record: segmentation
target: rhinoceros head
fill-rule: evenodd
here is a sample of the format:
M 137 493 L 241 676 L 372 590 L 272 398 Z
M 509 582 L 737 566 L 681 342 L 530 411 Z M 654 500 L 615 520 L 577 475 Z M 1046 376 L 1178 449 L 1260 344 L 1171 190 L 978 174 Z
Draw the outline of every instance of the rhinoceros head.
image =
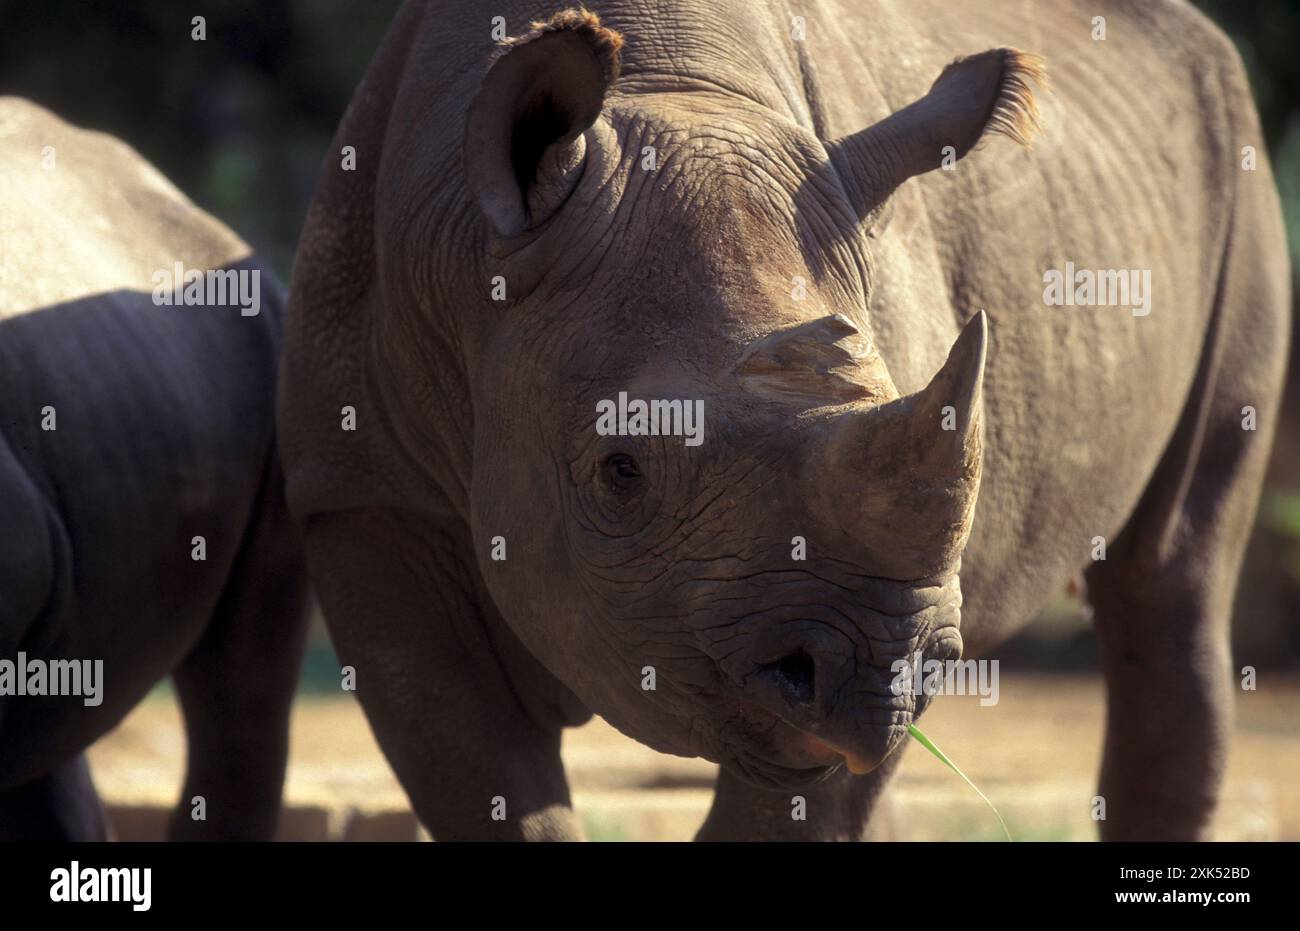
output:
M 902 397 L 869 333 L 870 258 L 860 226 L 907 176 L 937 166 L 948 141 L 963 155 L 986 129 L 1021 127 L 1015 54 L 1001 49 L 948 67 L 925 98 L 856 136 L 830 142 L 742 97 L 706 86 L 655 94 L 656 76 L 628 76 L 638 93 L 614 91 L 621 39 L 588 14 L 569 11 L 506 45 L 490 67 L 467 118 L 464 165 L 470 194 L 485 222 L 489 268 L 513 289 L 506 306 L 483 305 L 494 316 L 475 346 L 472 526 L 485 554 L 497 535 L 509 543 L 506 559 L 479 562 L 494 601 L 518 637 L 595 712 L 654 748 L 721 761 L 760 784 L 791 785 L 822 778 L 843 758 L 857 772 L 883 761 L 929 698 L 893 689 L 899 663 L 960 656 L 958 571 L 980 487 L 984 314 L 971 318 L 926 386 Z

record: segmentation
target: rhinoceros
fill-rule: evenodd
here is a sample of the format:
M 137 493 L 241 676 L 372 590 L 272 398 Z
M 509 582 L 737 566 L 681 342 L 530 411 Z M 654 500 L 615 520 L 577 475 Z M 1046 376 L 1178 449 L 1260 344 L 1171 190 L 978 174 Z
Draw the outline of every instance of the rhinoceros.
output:
M 159 679 L 172 675 L 187 731 L 188 753 L 181 803 L 169 827 L 172 838 L 269 839 L 275 830 L 287 753 L 288 710 L 296 682 L 305 623 L 305 573 L 300 535 L 286 508 L 274 439 L 275 382 L 282 335 L 283 293 L 272 275 L 231 231 L 195 207 L 137 153 L 113 137 L 77 129 L 26 99 L 0 98 L 0 571 L 0 839 L 98 839 L 107 829 L 82 751 L 117 724 Z M 227 290 L 217 305 L 208 300 L 213 281 Z
M 699 839 L 860 838 L 899 756 L 898 745 L 934 695 L 896 687 L 895 664 L 985 657 L 1083 573 L 1100 639 L 1110 709 L 1100 784 L 1103 839 L 1205 837 L 1224 769 L 1232 686 L 1226 635 L 1235 582 L 1271 442 L 1289 336 L 1287 263 L 1278 204 L 1243 66 L 1227 38 L 1186 3 L 944 3 L 616 0 L 564 11 L 535 2 L 411 1 L 402 8 L 339 127 L 306 223 L 291 285 L 278 413 L 290 508 L 305 529 L 308 563 L 332 636 L 386 757 L 434 838 L 581 838 L 560 756 L 561 731 L 596 714 L 653 749 L 720 763 L 714 801 Z M 699 410 L 703 428 L 686 437 L 678 411 Z

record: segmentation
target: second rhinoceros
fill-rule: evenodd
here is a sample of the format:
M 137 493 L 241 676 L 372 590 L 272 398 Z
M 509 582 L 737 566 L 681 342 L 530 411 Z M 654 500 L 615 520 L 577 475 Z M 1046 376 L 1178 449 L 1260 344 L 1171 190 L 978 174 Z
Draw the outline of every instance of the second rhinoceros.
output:
M 182 795 L 167 828 L 172 839 L 270 840 L 277 828 L 288 749 L 289 714 L 308 621 L 301 538 L 287 510 L 275 444 L 273 399 L 282 334 L 283 289 L 245 242 L 186 198 L 140 155 L 117 138 L 73 126 L 29 100 L 0 96 L 0 841 L 102 840 L 111 832 L 83 752 L 120 723 L 162 677 L 172 677 L 188 738 Z
M 1111 703 L 1101 784 L 1107 839 L 1204 837 L 1223 771 L 1230 695 L 1226 632 L 1235 581 L 1270 445 L 1288 341 L 1288 275 L 1276 192 L 1265 160 L 1242 171 L 1240 150 L 1262 143 L 1243 68 L 1227 39 L 1188 5 L 1095 5 L 1108 24 L 1104 43 L 1068 4 L 762 3 L 625 0 L 558 12 L 533 3 L 412 2 L 400 13 L 341 126 L 306 226 L 292 287 L 279 413 L 291 507 L 306 528 L 309 560 L 332 634 L 383 749 L 434 837 L 580 837 L 559 753 L 561 729 L 596 714 L 653 748 L 722 764 L 703 838 L 858 838 L 928 694 L 894 687 L 894 664 L 985 655 L 1086 568 Z M 699 406 L 702 443 L 651 428 Z M 791 818 L 793 795 L 805 799 L 806 819 Z

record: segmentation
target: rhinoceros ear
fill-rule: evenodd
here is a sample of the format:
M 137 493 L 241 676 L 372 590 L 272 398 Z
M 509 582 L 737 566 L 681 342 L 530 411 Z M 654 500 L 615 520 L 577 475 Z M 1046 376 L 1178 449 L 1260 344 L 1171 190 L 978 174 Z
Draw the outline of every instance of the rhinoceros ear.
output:
M 597 15 L 584 10 L 565 10 L 545 22 L 533 23 L 530 33 L 505 41 L 469 109 L 463 150 L 465 171 L 470 192 L 498 235 L 513 236 L 545 219 L 569 194 L 581 174 L 585 158 L 583 132 L 599 118 L 606 91 L 617 77 L 622 37 L 601 25 Z
M 851 201 L 860 219 L 866 219 L 904 180 L 942 166 L 946 158 L 961 159 L 984 137 L 991 134 L 1002 134 L 1027 147 L 1041 127 L 1031 81 L 1046 88 L 1046 63 L 1042 57 L 1009 48 L 998 48 L 956 60 L 944 69 L 926 95 L 864 130 L 826 143 L 833 164 L 843 179 Z

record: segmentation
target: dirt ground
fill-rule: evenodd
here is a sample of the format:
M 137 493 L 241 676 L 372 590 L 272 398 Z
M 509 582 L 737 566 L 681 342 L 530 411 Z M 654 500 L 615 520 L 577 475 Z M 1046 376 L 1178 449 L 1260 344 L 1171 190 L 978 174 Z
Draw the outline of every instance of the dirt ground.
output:
M 1092 675 L 1003 674 L 999 705 L 983 708 L 976 697 L 941 697 L 921 722 L 925 731 L 1001 810 L 1015 839 L 1090 840 L 1097 834 L 1091 816 L 1104 713 L 1102 682 Z M 295 839 L 412 839 L 422 835 L 352 696 L 305 698 L 295 706 L 284 837 Z M 598 720 L 565 736 L 564 752 L 576 806 L 593 840 L 683 840 L 691 838 L 707 811 L 716 767 L 703 761 L 668 757 L 644 748 Z M 1237 704 L 1237 730 L 1225 796 L 1216 828 L 1218 839 L 1300 840 L 1300 679 L 1260 684 L 1259 691 L 1240 693 Z M 159 837 L 166 813 L 179 791 L 185 739 L 172 699 L 164 695 L 143 703 L 120 727 L 90 750 L 95 776 L 123 839 Z M 959 779 L 919 746 L 912 746 L 871 829 L 875 839 L 922 840 L 1000 839 L 995 817 Z

